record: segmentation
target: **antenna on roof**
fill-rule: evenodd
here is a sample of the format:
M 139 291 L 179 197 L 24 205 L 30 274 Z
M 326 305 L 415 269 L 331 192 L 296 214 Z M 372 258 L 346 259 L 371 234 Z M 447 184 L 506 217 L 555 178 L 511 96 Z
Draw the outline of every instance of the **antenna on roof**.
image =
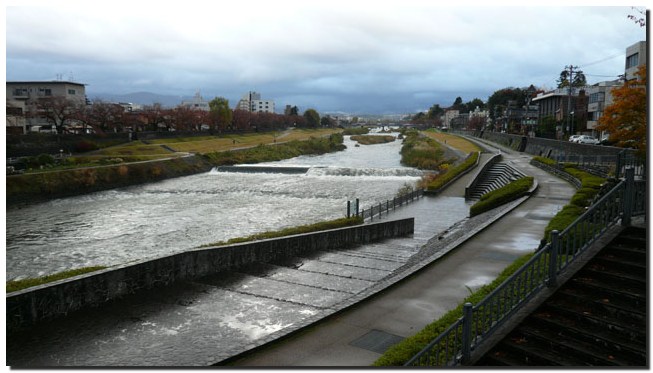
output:
M 73 72 L 71 70 L 69 73 L 68 81 L 73 82 L 74 80 Z
M 62 74 L 56 74 L 56 79 L 57 81 L 61 81 L 62 79 Z

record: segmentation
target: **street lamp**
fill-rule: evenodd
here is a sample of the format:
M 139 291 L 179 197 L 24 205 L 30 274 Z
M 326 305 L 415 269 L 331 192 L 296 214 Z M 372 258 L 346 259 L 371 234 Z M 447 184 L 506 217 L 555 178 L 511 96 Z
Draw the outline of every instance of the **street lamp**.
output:
M 573 129 L 574 123 L 574 117 L 575 111 L 572 111 L 570 112 L 571 116 L 570 131 L 570 135 L 573 135 L 574 133 Z

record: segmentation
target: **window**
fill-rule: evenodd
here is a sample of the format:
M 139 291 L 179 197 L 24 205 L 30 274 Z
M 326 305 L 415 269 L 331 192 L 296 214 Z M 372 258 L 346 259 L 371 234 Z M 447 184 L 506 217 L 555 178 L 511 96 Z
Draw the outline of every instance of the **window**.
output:
M 626 62 L 626 69 L 634 67 L 638 65 L 639 63 L 638 59 L 639 55 L 640 54 L 636 53 L 632 55 L 627 57 Z
M 76 94 L 76 90 L 74 89 L 68 89 L 68 94 L 73 95 L 75 95 Z
M 589 101 L 589 103 L 593 103 L 606 101 L 605 100 L 605 96 L 604 92 L 600 92 L 596 93 L 590 94 Z

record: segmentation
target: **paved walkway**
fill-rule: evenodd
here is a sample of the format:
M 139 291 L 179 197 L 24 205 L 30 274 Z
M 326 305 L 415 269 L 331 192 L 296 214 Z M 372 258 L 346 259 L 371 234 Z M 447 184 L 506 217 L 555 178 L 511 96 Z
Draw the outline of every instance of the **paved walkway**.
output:
M 387 346 L 383 342 L 391 343 L 414 334 L 431 322 L 457 306 L 469 293 L 468 288 L 475 289 L 490 282 L 506 267 L 518 257 L 534 250 L 538 245 L 548 221 L 565 205 L 576 190 L 568 183 L 528 164 L 530 156 L 504 150 L 504 160 L 538 180 L 539 188 L 533 196 L 499 220 L 442 258 L 425 267 L 421 271 L 377 295 L 284 340 L 276 342 L 231 362 L 234 366 L 265 366 L 272 367 L 311 366 L 315 367 L 334 366 L 370 366 Z M 447 190 L 447 194 L 463 195 L 466 183 L 462 179 Z

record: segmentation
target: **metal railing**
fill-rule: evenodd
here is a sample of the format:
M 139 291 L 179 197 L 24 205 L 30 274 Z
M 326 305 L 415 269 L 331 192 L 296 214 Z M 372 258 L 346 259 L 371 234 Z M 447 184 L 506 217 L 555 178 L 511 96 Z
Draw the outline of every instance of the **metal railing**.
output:
M 631 216 L 645 213 L 646 181 L 634 182 L 634 169 L 628 168 L 626 180 L 621 181 L 582 215 L 561 232 L 555 231 L 551 232 L 551 241 L 534 255 L 520 268 L 476 305 L 467 302 L 463 307 L 463 316 L 406 363 L 405 366 L 452 366 L 469 363 L 471 354 L 475 347 L 485 340 L 518 309 L 545 287 L 552 287 L 556 285 L 558 275 L 597 239 L 621 219 L 623 225 L 629 225 Z
M 369 218 L 372 222 L 375 216 L 379 215 L 379 217 L 385 212 L 387 215 L 391 209 L 393 210 L 405 204 L 409 203 L 422 196 L 424 193 L 422 189 L 418 189 L 411 192 L 394 197 L 392 200 L 387 200 L 384 202 L 380 202 L 358 212 L 359 201 L 357 198 L 354 202 L 348 200 L 347 217 L 356 216 L 361 216 L 364 220 Z

